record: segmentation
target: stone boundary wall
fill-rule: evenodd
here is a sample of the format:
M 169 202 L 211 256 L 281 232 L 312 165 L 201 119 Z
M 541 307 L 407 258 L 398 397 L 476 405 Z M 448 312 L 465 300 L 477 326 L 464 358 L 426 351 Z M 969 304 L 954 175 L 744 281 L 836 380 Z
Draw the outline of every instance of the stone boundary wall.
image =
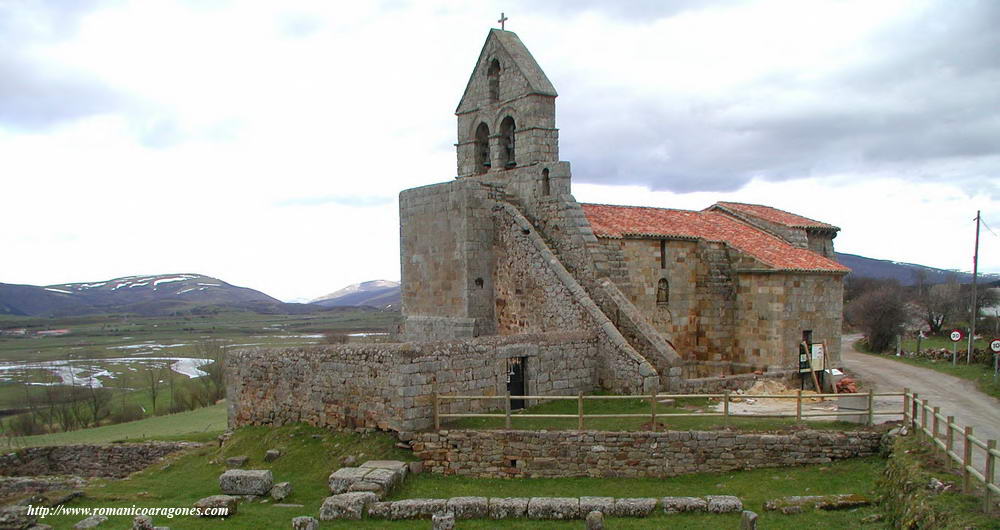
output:
M 598 338 L 592 332 L 565 332 L 506 336 L 492 336 L 463 340 L 426 343 L 390 343 L 329 345 L 299 348 L 255 348 L 229 352 L 225 358 L 230 428 L 246 425 L 282 425 L 295 422 L 340 429 L 369 428 L 406 432 L 429 428 L 433 423 L 432 394 L 506 395 L 507 360 L 512 357 L 526 357 L 528 365 L 528 392 L 537 395 L 562 395 L 593 391 L 599 368 L 597 358 Z M 502 408 L 502 400 L 441 401 L 440 413 L 476 412 Z
M 845 432 L 807 430 L 778 434 L 747 433 L 722 431 L 616 432 L 594 431 L 534 431 L 496 430 L 490 431 L 444 430 L 417 434 L 413 441 L 414 454 L 423 461 L 424 469 L 436 473 L 488 478 L 591 477 L 649 477 L 664 478 L 683 474 L 824 463 L 837 459 L 867 456 L 878 453 L 883 433 L 864 430 Z
M 166 455 L 201 444 L 187 442 L 149 442 L 138 443 L 99 445 L 75 445 L 31 447 L 0 455 L 0 475 L 13 476 L 72 475 L 86 477 L 101 477 L 122 478 L 151 465 Z

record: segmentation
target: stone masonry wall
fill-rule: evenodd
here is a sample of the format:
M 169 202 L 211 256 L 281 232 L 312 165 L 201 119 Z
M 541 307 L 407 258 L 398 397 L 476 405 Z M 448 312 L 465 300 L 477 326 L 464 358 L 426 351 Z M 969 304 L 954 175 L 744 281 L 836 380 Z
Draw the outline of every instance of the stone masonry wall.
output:
M 489 211 L 492 202 L 488 198 L 488 190 L 475 181 L 456 181 L 406 190 L 400 193 L 400 239 L 403 313 L 414 322 L 404 322 L 404 334 L 410 340 L 445 340 L 494 333 L 491 239 L 493 232 Z
M 838 432 L 807 430 L 784 434 L 747 433 L 722 431 L 619 432 L 589 431 L 474 431 L 452 430 L 417 434 L 413 442 L 414 454 L 423 461 L 425 470 L 437 473 L 489 478 L 528 477 L 647 477 L 664 478 L 683 474 L 824 463 L 837 459 L 867 456 L 877 453 L 882 434 L 874 431 Z
M 421 430 L 433 424 L 432 394 L 505 395 L 509 357 L 526 357 L 528 392 L 535 395 L 558 394 L 564 395 L 592 391 L 598 378 L 597 337 L 589 332 L 566 332 L 505 337 L 495 336 L 459 341 L 424 343 L 353 344 L 279 349 L 249 349 L 230 352 L 226 359 L 230 427 L 254 424 L 280 425 L 297 422 L 340 429 L 367 428 L 401 431 Z M 502 408 L 502 401 L 442 401 L 440 412 L 471 412 Z
M 741 324 L 737 332 L 737 348 L 741 357 L 751 364 L 793 369 L 798 367 L 798 344 L 802 340 L 802 330 L 812 330 L 813 342 L 826 341 L 831 366 L 840 367 L 843 287 L 842 275 L 833 274 L 749 273 L 739 273 L 738 278 L 738 320 Z
M 166 455 L 197 445 L 187 442 L 149 442 L 141 443 L 98 445 L 75 445 L 31 447 L 0 455 L 0 475 L 9 476 L 73 475 L 85 477 L 101 477 L 122 478 L 151 465 Z

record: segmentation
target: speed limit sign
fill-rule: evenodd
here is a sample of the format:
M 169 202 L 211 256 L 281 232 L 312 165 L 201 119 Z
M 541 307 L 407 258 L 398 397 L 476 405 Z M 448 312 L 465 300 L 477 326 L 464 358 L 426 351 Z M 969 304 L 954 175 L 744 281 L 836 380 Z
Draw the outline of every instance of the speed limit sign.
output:
M 958 342 L 962 340 L 963 336 L 963 335 L 962 331 L 958 329 L 955 329 L 950 332 L 950 340 L 953 342 Z
M 990 350 L 996 354 L 1000 354 L 1000 338 L 996 338 L 998 339 L 993 339 L 989 344 Z

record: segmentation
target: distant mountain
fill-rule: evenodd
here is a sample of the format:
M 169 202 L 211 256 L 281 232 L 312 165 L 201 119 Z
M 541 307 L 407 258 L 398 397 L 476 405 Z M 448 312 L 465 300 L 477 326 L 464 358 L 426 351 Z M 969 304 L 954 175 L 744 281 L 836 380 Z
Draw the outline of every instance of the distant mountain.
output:
M 315 299 L 309 303 L 329 307 L 362 306 L 370 306 L 385 309 L 399 309 L 401 299 L 399 282 L 383 280 L 374 280 L 351 285 L 334 292 Z
M 959 283 L 971 283 L 973 274 L 914 264 L 869 258 L 850 254 L 835 253 L 835 259 L 840 263 L 852 269 L 851 275 L 863 278 L 894 279 L 904 286 L 916 284 L 919 275 L 925 275 L 925 282 L 931 284 L 946 283 L 954 276 Z M 983 284 L 1000 280 L 1000 274 L 979 274 L 979 281 Z
M 185 312 L 203 311 L 213 307 L 248 310 L 265 313 L 298 313 L 318 310 L 322 308 L 301 304 L 286 304 L 261 292 L 247 288 L 234 286 L 218 279 L 198 274 L 169 274 L 165 275 L 132 276 L 97 282 L 60 284 L 45 286 L 18 285 L 0 283 L 0 314 L 32 316 L 70 316 L 99 313 L 132 313 L 149 316 Z

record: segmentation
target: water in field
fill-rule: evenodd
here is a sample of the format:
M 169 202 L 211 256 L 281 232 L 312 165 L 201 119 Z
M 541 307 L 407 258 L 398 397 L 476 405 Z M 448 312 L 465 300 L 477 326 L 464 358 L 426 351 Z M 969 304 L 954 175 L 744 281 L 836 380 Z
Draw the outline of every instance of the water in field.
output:
M 110 381 L 128 373 L 138 373 L 148 368 L 156 369 L 169 367 L 173 372 L 192 378 L 208 375 L 199 368 L 214 361 L 210 359 L 179 357 L 127 357 L 123 358 L 59 360 L 35 362 L 8 362 L 0 364 L 0 383 L 9 382 L 25 382 L 35 385 L 49 385 L 58 384 L 99 388 L 105 386 Z

